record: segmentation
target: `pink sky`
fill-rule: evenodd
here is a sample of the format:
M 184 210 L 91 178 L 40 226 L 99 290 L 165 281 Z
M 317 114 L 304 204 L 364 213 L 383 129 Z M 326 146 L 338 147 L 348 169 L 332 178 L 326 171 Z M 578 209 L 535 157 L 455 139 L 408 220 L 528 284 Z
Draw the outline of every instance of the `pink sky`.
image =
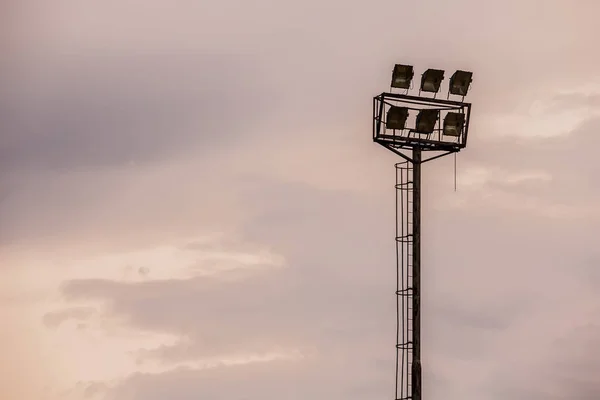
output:
M 424 385 L 427 398 L 496 400 L 508 398 L 589 400 L 600 397 L 600 255 L 597 244 L 600 233 L 600 173 L 596 152 L 600 122 L 600 82 L 596 1 L 412 1 L 386 0 L 369 2 L 260 0 L 109 0 L 101 2 L 23 0 L 3 3 L 0 109 L 0 263 L 0 348 L 5 360 L 0 368 L 0 399 L 29 400 L 345 399 L 392 399 L 394 375 L 394 325 L 393 156 L 371 142 L 371 98 L 388 87 L 391 69 L 395 62 L 413 64 L 418 73 L 429 67 L 475 71 L 470 101 L 474 104 L 469 147 L 458 158 L 458 192 L 453 191 L 452 158 L 429 164 L 424 171 Z

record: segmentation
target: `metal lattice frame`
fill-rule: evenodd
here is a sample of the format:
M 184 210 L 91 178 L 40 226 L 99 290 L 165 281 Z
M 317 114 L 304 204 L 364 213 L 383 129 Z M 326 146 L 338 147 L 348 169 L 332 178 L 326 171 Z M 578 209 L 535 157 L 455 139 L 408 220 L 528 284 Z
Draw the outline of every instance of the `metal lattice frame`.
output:
M 466 147 L 467 142 L 471 110 L 471 103 L 420 97 L 393 93 L 383 93 L 373 98 L 373 140 L 409 161 L 413 160 L 408 156 L 400 151 L 405 150 L 420 149 L 424 151 L 445 152 L 438 155 L 422 161 L 424 162 L 451 153 L 457 152 Z M 414 129 L 394 130 L 386 129 L 386 118 L 387 112 L 391 106 L 400 106 L 415 112 L 425 109 L 436 109 L 441 113 L 432 134 L 417 134 Z M 457 137 L 443 136 L 442 115 L 448 112 L 456 112 L 465 114 L 464 131 Z

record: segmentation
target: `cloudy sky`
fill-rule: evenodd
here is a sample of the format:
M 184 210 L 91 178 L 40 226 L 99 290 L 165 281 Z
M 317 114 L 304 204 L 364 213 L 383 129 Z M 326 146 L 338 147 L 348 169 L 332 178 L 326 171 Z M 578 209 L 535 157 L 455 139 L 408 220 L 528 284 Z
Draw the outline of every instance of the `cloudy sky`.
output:
M 268 0 L 5 0 L 0 3 L 0 311 L 0 398 L 21 400 L 392 399 L 394 375 L 394 164 L 399 158 L 371 142 L 371 98 L 388 87 L 393 63 L 475 72 L 470 100 L 474 105 L 469 147 L 458 157 L 458 191 L 454 193 L 452 157 L 428 164 L 424 170 L 423 326 L 424 388 L 427 398 L 463 399 L 594 400 L 600 398 L 600 168 L 596 148 L 600 146 L 600 54 L 597 50 L 599 3 L 595 0 L 416 1 Z

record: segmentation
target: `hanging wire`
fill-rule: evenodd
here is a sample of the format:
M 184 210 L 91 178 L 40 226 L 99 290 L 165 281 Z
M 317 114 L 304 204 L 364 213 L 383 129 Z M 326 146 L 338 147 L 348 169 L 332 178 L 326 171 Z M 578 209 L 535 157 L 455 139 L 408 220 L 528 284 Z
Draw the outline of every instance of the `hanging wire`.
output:
M 456 193 L 457 189 L 457 154 L 455 151 L 454 156 L 454 190 Z

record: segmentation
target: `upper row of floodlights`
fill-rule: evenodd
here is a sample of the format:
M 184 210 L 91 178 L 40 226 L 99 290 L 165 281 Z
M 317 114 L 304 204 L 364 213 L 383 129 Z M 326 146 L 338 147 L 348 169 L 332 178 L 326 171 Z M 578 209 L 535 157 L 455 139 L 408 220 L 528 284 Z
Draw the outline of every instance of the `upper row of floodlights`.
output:
M 466 96 L 472 81 L 473 72 L 458 70 L 451 76 L 450 81 L 448 98 L 450 94 L 465 97 Z M 395 64 L 392 76 L 391 88 L 410 89 L 414 75 L 414 67 L 409 65 Z M 439 92 L 441 84 L 444 78 L 444 71 L 436 69 L 428 69 L 422 74 L 419 95 L 421 91 L 437 94 Z

